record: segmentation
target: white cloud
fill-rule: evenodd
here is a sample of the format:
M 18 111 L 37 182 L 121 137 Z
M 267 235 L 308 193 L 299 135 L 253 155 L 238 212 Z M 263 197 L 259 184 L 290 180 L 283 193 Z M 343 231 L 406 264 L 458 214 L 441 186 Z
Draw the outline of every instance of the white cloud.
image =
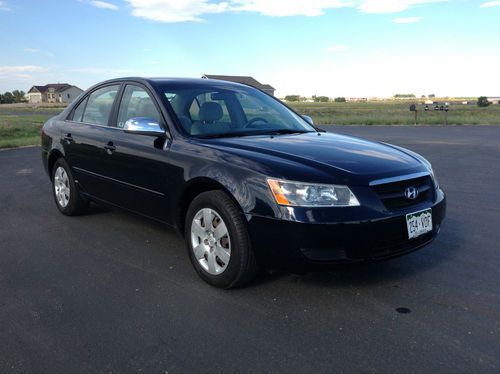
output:
M 337 8 L 351 6 L 356 2 L 354 1 L 342 0 L 310 0 L 308 1 L 298 0 L 233 0 L 230 3 L 230 9 L 237 12 L 242 11 L 254 12 L 268 16 L 296 16 L 300 15 L 305 16 L 318 16 L 324 14 L 324 10 L 332 8 Z
M 346 52 L 350 50 L 351 49 L 347 46 L 343 45 L 334 45 L 324 48 L 325 51 L 330 52 L 337 52 L 335 53 L 342 52 Z
M 9 11 L 11 10 L 6 4 L 4 1 L 0 1 L 0 11 Z
M 449 0 L 364 0 L 358 5 L 358 9 L 366 13 L 396 13 L 404 11 L 417 5 L 429 4 L 430 3 L 444 2 Z
M 498 6 L 500 6 L 500 1 L 491 1 L 483 3 L 479 6 L 482 8 L 488 8 Z
M 394 23 L 403 24 L 415 23 L 420 21 L 424 19 L 424 17 L 403 17 L 394 19 L 393 20 Z
M 31 48 L 24 48 L 23 51 L 29 53 L 40 54 L 44 54 L 45 56 L 52 57 L 54 56 L 52 52 L 40 50 L 41 49 Z
M 80 73 L 95 74 L 114 75 L 121 74 L 136 74 L 140 73 L 140 71 L 132 69 L 122 69 L 110 68 L 90 67 L 84 67 L 80 68 L 76 68 L 68 69 L 65 71 L 70 72 Z
M 9 81 L 16 80 L 29 80 L 33 78 L 30 73 L 39 73 L 47 71 L 48 69 L 40 66 L 32 65 L 25 65 L 23 66 L 0 66 L 0 80 L 5 81 L 5 80 Z
M 114 4 L 108 2 L 96 0 L 89 1 L 92 6 L 103 9 L 116 10 L 118 10 L 118 6 L 117 6 Z
M 176 22 L 197 21 L 201 21 L 201 16 L 207 14 L 222 13 L 229 9 L 229 2 L 212 3 L 207 0 L 127 0 L 133 9 L 132 14 L 137 17 L 148 19 L 160 22 L 172 23 Z
M 45 68 L 40 66 L 34 65 L 25 65 L 21 66 L 0 66 L 0 74 L 20 73 L 23 72 L 42 72 L 48 70 Z
M 134 16 L 160 22 L 174 22 L 201 21 L 205 15 L 229 12 L 250 12 L 268 16 L 282 17 L 289 16 L 322 16 L 326 10 L 337 8 L 354 8 L 366 13 L 395 13 L 404 11 L 416 5 L 447 1 L 449 0 L 312 0 L 306 1 L 300 0 L 175 0 L 126 0 L 131 7 Z

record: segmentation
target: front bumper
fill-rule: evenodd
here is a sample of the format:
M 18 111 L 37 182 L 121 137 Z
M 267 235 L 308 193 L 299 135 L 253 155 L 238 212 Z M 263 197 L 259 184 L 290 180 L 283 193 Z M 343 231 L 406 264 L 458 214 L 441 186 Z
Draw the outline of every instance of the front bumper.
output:
M 440 190 L 435 201 L 396 212 L 373 212 L 370 218 L 365 210 L 359 220 L 353 220 L 352 213 L 349 220 L 322 222 L 317 221 L 318 214 L 290 214 L 284 219 L 276 219 L 252 215 L 246 215 L 252 245 L 258 257 L 261 261 L 275 265 L 287 264 L 292 265 L 323 265 L 382 260 L 403 255 L 418 249 L 432 242 L 439 232 L 446 213 L 446 201 L 444 193 Z M 410 240 L 407 233 L 406 214 L 418 211 L 427 208 L 432 208 L 433 231 Z M 290 218 L 300 216 L 303 221 L 297 222 Z M 307 217 L 315 217 L 308 221 Z

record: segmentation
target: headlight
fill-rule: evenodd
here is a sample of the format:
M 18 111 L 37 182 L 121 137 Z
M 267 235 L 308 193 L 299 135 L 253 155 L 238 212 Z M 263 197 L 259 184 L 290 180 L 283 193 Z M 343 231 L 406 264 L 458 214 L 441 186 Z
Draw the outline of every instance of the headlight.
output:
M 359 206 L 359 202 L 353 193 L 347 186 L 337 185 L 326 185 L 288 181 L 273 179 L 266 179 L 269 185 L 277 203 L 280 205 L 291 206 L 316 207 L 323 207 L 334 206 L 338 207 Z

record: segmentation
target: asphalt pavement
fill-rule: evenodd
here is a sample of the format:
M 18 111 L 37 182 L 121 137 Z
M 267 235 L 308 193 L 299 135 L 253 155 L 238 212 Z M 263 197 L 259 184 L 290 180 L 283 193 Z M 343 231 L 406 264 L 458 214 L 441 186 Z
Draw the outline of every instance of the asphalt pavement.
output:
M 334 272 L 297 275 L 280 272 L 263 275 L 248 287 L 227 291 L 212 288 L 198 278 L 191 266 L 182 240 L 171 230 L 155 222 L 122 212 L 94 207 L 88 215 L 70 218 L 59 214 L 52 197 L 50 182 L 42 167 L 39 147 L 0 151 L 0 373 L 341 373 L 345 372 L 384 373 L 500 373 L 500 127 L 466 126 L 435 127 L 323 126 L 329 130 L 390 142 L 419 152 L 432 162 L 439 181 L 448 194 L 448 212 L 439 237 L 430 246 L 407 256 L 386 262 L 342 269 Z

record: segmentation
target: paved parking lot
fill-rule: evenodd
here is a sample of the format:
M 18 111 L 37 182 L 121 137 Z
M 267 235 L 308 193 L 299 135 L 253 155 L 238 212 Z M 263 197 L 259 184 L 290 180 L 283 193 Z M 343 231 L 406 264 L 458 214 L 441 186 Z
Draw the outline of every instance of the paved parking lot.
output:
M 200 280 L 192 269 L 182 241 L 170 230 L 154 222 L 121 212 L 94 207 L 89 215 L 71 218 L 59 214 L 52 199 L 50 183 L 42 168 L 39 148 L 0 151 L 0 373 L 99 373 L 137 372 L 152 373 L 319 372 L 496 373 L 500 372 L 500 127 L 368 127 L 327 127 L 331 130 L 394 143 L 419 152 L 429 159 L 448 195 L 448 215 L 438 239 L 429 247 L 405 257 L 382 263 L 300 276 L 280 272 L 263 276 L 248 288 L 226 291 L 211 288 Z

